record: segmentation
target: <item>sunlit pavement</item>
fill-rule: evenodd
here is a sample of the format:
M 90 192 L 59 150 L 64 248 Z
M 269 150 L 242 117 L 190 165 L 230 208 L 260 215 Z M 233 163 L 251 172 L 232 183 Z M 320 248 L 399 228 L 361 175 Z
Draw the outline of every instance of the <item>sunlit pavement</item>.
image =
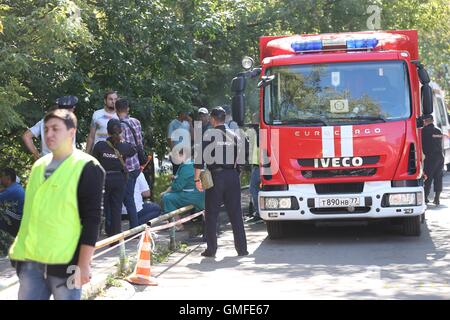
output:
M 286 239 L 274 241 L 268 239 L 264 223 L 247 225 L 247 233 L 250 255 L 245 257 L 237 257 L 233 244 L 232 233 L 229 229 L 219 237 L 219 247 L 216 258 L 205 258 L 199 255 L 204 249 L 204 244 L 191 246 L 192 253 L 174 254 L 167 263 L 153 267 L 152 271 L 159 283 L 158 287 L 125 286 L 107 290 L 102 299 L 308 299 L 450 299 L 450 246 L 449 242 L 450 220 L 450 174 L 445 175 L 445 188 L 440 207 L 429 206 L 426 215 L 427 219 L 420 237 L 407 237 L 400 235 L 398 227 L 382 225 L 351 227 L 292 227 Z

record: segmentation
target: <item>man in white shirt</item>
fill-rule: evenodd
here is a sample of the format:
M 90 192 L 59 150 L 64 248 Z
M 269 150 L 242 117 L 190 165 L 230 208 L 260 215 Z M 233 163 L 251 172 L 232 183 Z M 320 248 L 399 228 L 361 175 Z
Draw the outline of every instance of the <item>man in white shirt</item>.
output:
M 36 160 L 45 155 L 51 152 L 48 148 L 45 142 L 44 137 L 44 126 L 43 119 L 42 119 L 32 127 L 26 130 L 22 137 L 23 141 L 27 148 L 33 155 Z M 76 106 L 77 101 L 78 103 L 78 98 L 75 96 L 62 96 L 64 97 L 59 97 L 56 101 L 57 108 L 62 109 L 66 109 L 74 113 Z M 33 142 L 33 138 L 38 138 L 41 137 L 41 150 L 40 154 Z M 73 145 L 75 148 L 75 138 L 74 136 Z
M 147 182 L 143 173 L 141 172 L 136 181 L 134 192 L 134 199 L 137 212 L 138 216 L 138 221 L 139 225 L 145 224 L 150 220 L 155 218 L 161 215 L 162 211 L 160 207 L 156 204 L 151 202 L 144 202 L 143 198 L 149 198 L 151 194 L 150 193 L 150 188 Z M 126 209 L 124 205 L 122 208 L 122 213 L 126 213 Z
M 107 128 L 107 124 L 109 120 L 114 118 L 119 119 L 116 113 L 115 107 L 115 103 L 118 98 L 117 92 L 113 91 L 107 91 L 104 96 L 104 108 L 99 110 L 95 111 L 93 115 L 89 134 L 87 138 L 86 151 L 87 153 L 91 153 L 96 143 L 100 141 L 104 141 L 108 138 Z

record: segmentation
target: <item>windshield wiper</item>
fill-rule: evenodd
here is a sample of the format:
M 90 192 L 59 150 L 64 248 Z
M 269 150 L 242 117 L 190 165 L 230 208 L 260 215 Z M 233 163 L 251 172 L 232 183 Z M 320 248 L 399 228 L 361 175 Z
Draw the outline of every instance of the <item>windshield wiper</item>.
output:
M 384 122 L 386 122 L 386 120 L 384 117 L 380 116 L 356 116 L 352 117 L 343 117 L 333 118 L 333 120 L 370 120 L 368 121 L 372 120 L 376 121 L 377 120 Z
M 289 119 L 280 121 L 280 123 L 273 123 L 276 124 L 286 125 L 295 124 L 318 124 L 318 123 L 324 126 L 328 126 L 328 125 L 323 119 L 317 118 L 305 118 L 303 119 Z

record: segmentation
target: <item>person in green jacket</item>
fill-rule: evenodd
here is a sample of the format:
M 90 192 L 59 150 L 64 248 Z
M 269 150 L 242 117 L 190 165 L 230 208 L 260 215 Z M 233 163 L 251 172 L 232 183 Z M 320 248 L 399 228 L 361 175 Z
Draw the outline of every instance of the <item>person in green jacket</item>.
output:
M 188 205 L 193 205 L 198 210 L 203 210 L 205 203 L 205 196 L 204 192 L 200 192 L 195 186 L 194 179 L 194 169 L 193 162 L 186 153 L 181 150 L 180 152 L 175 155 L 177 161 L 181 164 L 176 173 L 170 187 L 166 191 L 162 193 L 162 200 L 164 213 L 170 212 Z

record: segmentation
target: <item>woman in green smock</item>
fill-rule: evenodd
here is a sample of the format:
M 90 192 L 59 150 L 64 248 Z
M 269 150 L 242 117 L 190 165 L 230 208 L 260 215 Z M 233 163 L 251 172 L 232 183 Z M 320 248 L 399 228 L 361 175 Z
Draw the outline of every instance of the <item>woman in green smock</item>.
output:
M 194 181 L 194 168 L 192 159 L 187 159 L 187 155 L 179 154 L 176 156 L 181 164 L 177 171 L 170 188 L 162 194 L 162 200 L 164 213 L 170 212 L 188 205 L 193 205 L 198 210 L 203 210 L 205 205 L 205 196 L 204 192 L 201 192 L 196 189 Z

